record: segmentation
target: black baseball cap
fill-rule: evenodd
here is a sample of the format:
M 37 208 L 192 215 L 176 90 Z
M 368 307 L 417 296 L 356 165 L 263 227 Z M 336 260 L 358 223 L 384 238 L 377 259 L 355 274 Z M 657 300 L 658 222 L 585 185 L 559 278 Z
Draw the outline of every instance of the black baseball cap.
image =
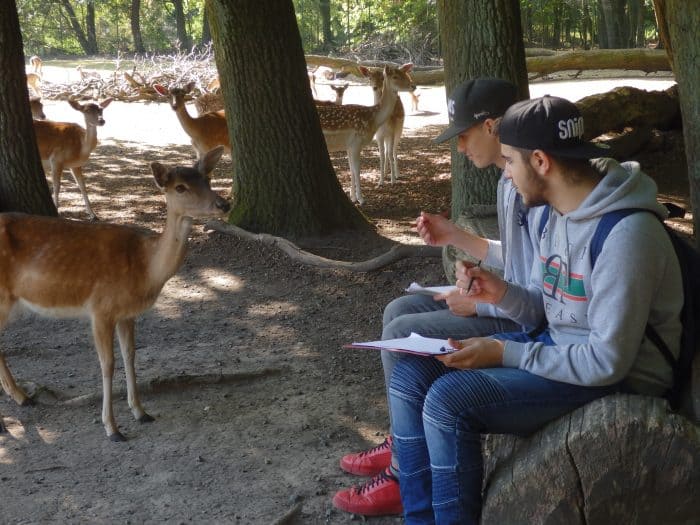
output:
M 540 98 L 518 102 L 509 108 L 505 113 L 499 127 L 500 143 L 514 147 L 532 150 L 538 149 L 555 156 L 577 159 L 589 159 L 605 156 L 610 149 L 606 146 L 597 144 L 584 140 L 584 120 L 575 104 L 565 99 L 547 95 Z
M 503 115 L 507 108 L 517 101 L 517 89 L 515 85 L 508 81 L 492 78 L 479 78 L 467 80 L 455 88 L 448 99 L 448 113 L 450 126 L 433 141 L 437 143 L 442 143 L 470 128 L 474 125 L 489 118 L 497 118 Z

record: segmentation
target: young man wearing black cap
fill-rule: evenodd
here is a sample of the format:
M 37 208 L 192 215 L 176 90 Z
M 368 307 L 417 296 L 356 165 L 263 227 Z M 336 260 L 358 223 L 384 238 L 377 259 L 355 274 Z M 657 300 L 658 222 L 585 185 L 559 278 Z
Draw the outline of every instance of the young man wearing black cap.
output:
M 550 204 L 539 208 L 530 226 L 540 237 L 529 287 L 505 282 L 484 269 L 470 268 L 457 283 L 472 299 L 493 304 L 528 328 L 547 325 L 539 334 L 521 332 L 451 342 L 458 352 L 428 360 L 408 356 L 396 365 L 389 391 L 395 449 L 401 466 L 401 494 L 407 523 L 478 523 L 481 509 L 482 472 L 481 435 L 487 433 L 530 434 L 549 422 L 597 398 L 619 391 L 661 396 L 672 383 L 672 372 L 658 348 L 644 335 L 648 323 L 676 355 L 679 351 L 683 295 L 680 271 L 675 252 L 660 220 L 666 216 L 666 209 L 656 202 L 656 184 L 639 170 L 638 164 L 599 158 L 605 151 L 583 139 L 583 119 L 574 104 L 561 98 L 547 97 L 515 104 L 505 113 L 499 129 L 507 175 L 528 205 Z M 610 227 L 600 246 L 593 250 L 601 223 Z
M 527 224 L 530 212 L 521 202 L 511 182 L 501 176 L 497 191 L 497 210 L 501 241 L 488 240 L 461 229 L 443 216 L 423 212 L 417 220 L 417 230 L 427 244 L 440 246 L 453 245 L 467 252 L 488 266 L 502 269 L 506 280 L 522 284 L 528 283 L 533 257 L 533 248 Z M 479 304 L 457 292 L 432 297 L 420 295 L 406 295 L 391 302 L 384 310 L 382 340 L 408 336 L 413 332 L 429 337 L 462 339 L 522 329 L 520 325 L 510 320 L 491 305 Z M 505 165 L 501 154 L 497 129 L 499 120 L 507 108 L 517 100 L 517 89 L 512 83 L 500 79 L 481 78 L 465 81 L 453 91 L 448 100 L 449 127 L 434 140 L 439 143 L 458 137 L 457 149 L 468 157 L 477 168 L 484 168 L 495 165 L 502 169 Z M 344 456 L 340 462 L 342 469 L 353 474 L 373 476 L 365 485 L 339 491 L 333 498 L 334 506 L 350 512 L 363 515 L 399 514 L 402 510 L 398 483 L 398 463 L 391 453 L 391 438 L 387 438 L 382 444 L 370 450 Z M 403 354 L 382 351 L 382 358 L 387 394 L 392 371 Z

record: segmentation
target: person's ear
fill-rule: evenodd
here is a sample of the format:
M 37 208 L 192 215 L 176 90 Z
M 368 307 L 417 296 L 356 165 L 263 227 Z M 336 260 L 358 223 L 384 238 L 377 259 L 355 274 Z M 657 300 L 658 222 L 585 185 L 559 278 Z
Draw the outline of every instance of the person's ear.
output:
M 543 175 L 549 171 L 551 167 L 551 159 L 544 151 L 536 149 L 531 153 L 529 161 L 531 166 L 538 174 Z
M 492 119 L 488 118 L 483 122 L 486 132 L 487 130 L 488 135 L 493 136 L 495 135 L 495 121 Z

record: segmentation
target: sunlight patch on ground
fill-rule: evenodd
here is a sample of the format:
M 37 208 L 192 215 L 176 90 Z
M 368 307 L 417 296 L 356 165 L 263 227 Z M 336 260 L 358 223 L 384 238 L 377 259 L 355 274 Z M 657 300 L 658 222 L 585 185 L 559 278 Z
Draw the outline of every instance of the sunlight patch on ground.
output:
M 243 289 L 244 285 L 243 281 L 233 274 L 225 272 L 220 268 L 204 268 L 199 273 L 204 282 L 211 288 L 215 290 L 226 291 L 239 291 Z
M 300 307 L 292 303 L 279 301 L 266 301 L 265 303 L 252 305 L 252 306 L 248 308 L 247 314 L 253 316 L 268 318 L 274 318 L 281 314 L 289 315 L 299 313 Z
M 360 421 L 355 420 L 355 418 L 345 417 L 340 417 L 340 420 L 345 422 L 350 428 L 370 444 L 367 448 L 380 444 L 381 444 L 384 439 L 385 428 L 380 428 L 364 424 Z

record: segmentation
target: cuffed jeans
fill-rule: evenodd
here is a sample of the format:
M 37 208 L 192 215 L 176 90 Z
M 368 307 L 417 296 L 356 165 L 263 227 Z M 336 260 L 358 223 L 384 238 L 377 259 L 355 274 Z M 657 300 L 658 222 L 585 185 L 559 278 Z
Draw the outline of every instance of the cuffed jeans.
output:
M 461 370 L 445 367 L 437 359 L 408 355 L 396 365 L 390 387 L 390 400 L 394 446 L 401 467 L 400 486 L 406 524 L 475 524 L 479 522 L 482 499 L 483 460 L 481 450 L 481 433 L 528 435 L 555 419 L 593 400 L 619 390 L 616 385 L 604 387 L 585 387 L 549 380 L 515 368 Z M 500 334 L 497 338 L 520 339 L 513 334 Z M 549 336 L 545 334 L 538 340 L 546 340 Z

